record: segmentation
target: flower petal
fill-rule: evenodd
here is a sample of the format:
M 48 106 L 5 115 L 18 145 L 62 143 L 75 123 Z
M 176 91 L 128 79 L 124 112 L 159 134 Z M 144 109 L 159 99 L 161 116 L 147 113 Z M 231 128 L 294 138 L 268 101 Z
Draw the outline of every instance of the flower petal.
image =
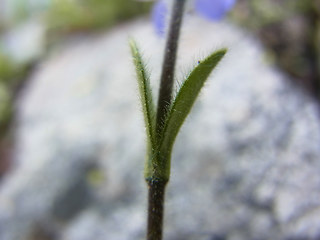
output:
M 219 20 L 224 17 L 227 12 L 233 7 L 236 1 L 237 0 L 196 0 L 195 3 L 195 8 L 200 14 L 209 19 L 214 20 Z
M 166 17 L 168 9 L 164 0 L 159 0 L 154 4 L 152 14 L 152 20 L 157 33 L 157 34 L 161 36 L 164 35 L 166 26 Z

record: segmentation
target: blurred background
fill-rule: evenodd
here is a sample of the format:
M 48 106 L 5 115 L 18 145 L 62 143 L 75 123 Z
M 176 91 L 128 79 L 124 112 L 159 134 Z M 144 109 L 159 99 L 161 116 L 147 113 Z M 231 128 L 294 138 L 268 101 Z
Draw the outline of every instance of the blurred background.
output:
M 69 39 L 81 39 L 114 29 L 137 19 L 149 19 L 153 1 L 123 0 L 0 0 L 0 186 L 3 177 L 14 167 L 15 145 L 16 110 L 16 102 L 22 90 L 28 87 L 31 74 L 44 61 L 53 54 Z M 247 32 L 263 45 L 264 56 L 269 65 L 276 66 L 291 82 L 295 86 L 311 97 L 316 104 L 320 104 L 320 0 L 238 0 L 234 8 L 226 17 L 226 21 Z M 48 233 L 44 233 L 40 231 L 33 234 L 30 240 L 43 239 L 52 239 Z M 90 176 L 94 181 L 99 178 L 99 173 L 93 171 Z M 225 239 L 216 237 L 211 239 Z

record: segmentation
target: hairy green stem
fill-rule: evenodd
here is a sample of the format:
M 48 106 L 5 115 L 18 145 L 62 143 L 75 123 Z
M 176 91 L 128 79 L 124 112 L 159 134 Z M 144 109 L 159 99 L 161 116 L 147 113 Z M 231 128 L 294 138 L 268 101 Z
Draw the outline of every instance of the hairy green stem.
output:
M 179 38 L 180 33 L 180 29 L 182 21 L 184 5 L 185 5 L 185 0 L 175 0 L 173 7 L 171 21 L 165 49 L 165 53 L 162 70 L 161 80 L 159 93 L 156 124 L 157 133 L 159 134 L 161 131 L 168 107 L 170 105 L 172 98 L 172 90 L 173 86 L 175 65 Z

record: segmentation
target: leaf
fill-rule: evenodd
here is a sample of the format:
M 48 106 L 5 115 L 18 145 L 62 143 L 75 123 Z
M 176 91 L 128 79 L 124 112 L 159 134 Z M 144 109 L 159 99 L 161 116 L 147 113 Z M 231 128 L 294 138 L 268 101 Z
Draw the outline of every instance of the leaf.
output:
M 193 70 L 184 82 L 178 92 L 171 106 L 167 116 L 161 137 L 160 145 L 159 154 L 165 156 L 165 158 L 170 159 L 170 157 L 173 145 L 180 128 L 191 110 L 193 105 L 203 86 L 205 82 L 208 78 L 210 74 L 224 56 L 228 50 L 224 49 L 220 49 L 209 56 L 198 64 Z
M 155 118 L 156 114 L 155 109 L 151 88 L 150 86 L 149 75 L 147 71 L 141 55 L 136 43 L 132 38 L 129 42 L 136 70 L 137 80 L 138 80 L 139 90 L 142 108 L 143 112 L 147 135 L 148 151 L 149 151 L 155 148 L 156 141 L 155 130 Z

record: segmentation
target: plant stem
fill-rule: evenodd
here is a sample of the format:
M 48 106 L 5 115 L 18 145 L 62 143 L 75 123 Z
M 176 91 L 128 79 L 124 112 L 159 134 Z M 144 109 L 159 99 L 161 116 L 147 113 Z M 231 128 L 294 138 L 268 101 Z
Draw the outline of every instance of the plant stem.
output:
M 169 31 L 166 44 L 164 60 L 162 70 L 161 80 L 159 93 L 157 113 L 156 126 L 157 133 L 160 133 L 161 131 L 168 107 L 171 103 L 173 83 L 174 79 L 174 74 L 177 51 L 181 25 L 182 21 L 183 12 L 185 3 L 185 0 L 175 0 L 172 12 L 172 16 L 171 18 Z
M 165 49 L 165 53 L 162 71 L 158 103 L 156 125 L 156 133 L 160 135 L 166 115 L 168 107 L 171 103 L 174 74 L 178 43 L 184 8 L 185 2 L 187 0 L 175 0 L 174 2 L 168 35 Z M 146 179 L 148 186 L 148 213 L 147 236 L 147 240 L 162 240 L 163 225 L 164 205 L 165 187 L 168 179 L 160 179 L 154 175 Z M 171 159 L 163 159 L 168 161 Z
M 162 238 L 163 224 L 164 204 L 165 188 L 166 182 L 159 180 L 149 180 L 148 183 L 149 190 L 148 203 L 148 217 L 147 236 L 147 240 L 161 240 Z

